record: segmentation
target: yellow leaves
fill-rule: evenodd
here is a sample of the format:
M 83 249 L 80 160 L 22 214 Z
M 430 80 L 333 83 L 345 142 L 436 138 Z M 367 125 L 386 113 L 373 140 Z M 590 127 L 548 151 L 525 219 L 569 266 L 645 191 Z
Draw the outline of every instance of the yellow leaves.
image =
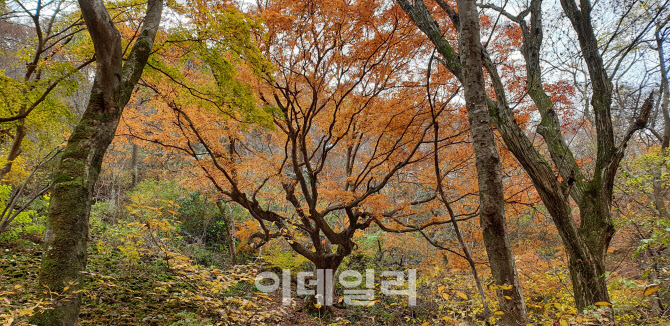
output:
M 495 282 L 495 280 L 492 280 L 491 282 L 487 284 L 487 290 L 490 290 L 488 291 L 492 290 L 492 286 L 494 286 Z
M 18 315 L 22 317 L 25 316 L 30 316 L 34 314 L 34 309 L 37 307 L 29 307 L 31 308 L 22 309 L 18 310 Z
M 445 291 L 447 286 L 443 285 L 439 285 L 437 289 L 438 294 L 445 300 L 449 300 L 449 294 Z M 451 290 L 455 296 L 463 300 L 470 300 L 469 296 L 464 292 L 459 290 L 451 289 Z
M 655 293 L 660 289 L 660 285 L 656 284 L 652 284 L 652 285 L 647 286 L 642 294 L 646 297 L 650 296 Z
M 569 324 L 567 320 L 563 319 L 562 318 L 559 322 L 559 325 L 562 326 L 569 326 Z
M 487 283 L 487 288 L 489 291 L 496 290 L 510 290 L 514 288 L 514 286 L 509 284 L 497 285 L 495 285 L 495 281 L 493 281 L 488 284 Z
M 601 302 L 597 302 L 596 301 L 595 306 L 602 307 L 607 307 L 612 306 L 612 303 L 605 301 L 599 301 Z
M 262 298 L 269 301 L 274 301 L 271 297 L 265 294 L 265 293 L 264 293 L 259 292 L 255 293 L 255 296 L 259 298 Z
M 445 300 L 449 300 L 449 295 L 446 293 L 445 292 L 446 286 L 444 285 L 439 285 L 437 289 L 438 294 Z
M 457 291 L 456 290 L 455 295 L 458 297 L 464 300 L 468 300 L 470 299 L 466 293 L 461 291 Z
M 242 309 L 248 310 L 249 309 L 255 306 L 255 305 L 252 301 L 244 300 L 247 302 L 243 305 Z
M 2 326 L 11 326 L 13 324 L 14 320 L 14 318 L 10 316 L 3 322 Z

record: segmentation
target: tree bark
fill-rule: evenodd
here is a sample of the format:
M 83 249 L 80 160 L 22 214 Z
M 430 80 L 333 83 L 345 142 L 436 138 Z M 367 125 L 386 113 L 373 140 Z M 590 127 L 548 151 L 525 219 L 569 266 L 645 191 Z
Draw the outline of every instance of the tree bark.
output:
M 124 65 L 120 35 L 101 0 L 80 0 L 79 4 L 95 48 L 97 63 L 96 75 L 87 108 L 69 139 L 55 176 L 45 235 L 45 249 L 40 274 L 40 282 L 47 290 L 67 295 L 65 299 L 54 302 L 53 308 L 34 315 L 30 323 L 48 326 L 66 325 L 71 326 L 77 324 L 81 295 L 72 292 L 81 288 L 82 277 L 81 273 L 86 267 L 89 218 L 93 189 L 100 172 L 103 157 L 114 136 L 123 109 L 128 102 L 151 52 L 162 14 L 163 4 L 161 0 L 149 0 L 142 29 Z
M 329 269 L 331 272 L 332 279 L 329 284 L 324 280 L 324 284 L 323 293 L 319 293 L 318 286 L 315 296 L 310 296 L 306 298 L 305 303 L 302 309 L 303 312 L 312 313 L 318 313 L 323 316 L 332 312 L 331 306 L 326 304 L 336 303 L 335 294 L 335 278 L 338 274 L 336 272 L 344 257 L 342 255 L 337 257 L 332 257 L 328 258 L 324 257 L 318 257 L 313 262 L 317 270 L 316 275 L 317 279 L 319 276 L 319 270 L 323 271 L 321 276 L 325 278 Z
M 489 116 L 482 63 L 482 48 L 480 37 L 479 15 L 474 0 L 457 0 L 460 25 L 460 34 L 459 43 L 465 99 L 473 142 L 478 178 L 480 205 L 480 221 L 485 245 L 493 277 L 498 285 L 513 285 L 512 289 L 501 289 L 497 291 L 500 308 L 504 313 L 501 317 L 504 325 L 528 325 L 528 316 L 517 274 L 514 260 L 507 233 L 504 207 L 505 203 L 501 172 L 502 166 Z
M 6 158 L 7 162 L 0 169 L 0 181 L 4 179 L 11 170 L 13 165 L 13 161 L 21 154 L 21 146 L 22 142 L 26 135 L 24 123 L 25 119 L 21 119 L 18 126 L 16 128 L 13 142 L 11 147 L 8 153 Z
M 133 142 L 132 146 L 131 163 L 132 184 L 131 182 L 133 188 L 137 186 L 139 180 L 138 179 L 138 164 L 139 146 Z
M 225 226 L 224 233 L 225 231 L 225 239 L 229 252 L 232 264 L 237 266 L 236 251 L 234 240 L 234 218 L 231 213 L 230 217 L 226 213 L 225 209 L 221 200 L 217 200 L 216 204 L 224 220 Z
M 667 68 L 665 64 L 664 47 L 665 40 L 661 35 L 661 24 L 656 29 L 655 37 L 657 45 L 657 51 L 659 59 L 659 66 L 661 77 L 661 89 L 660 108 L 663 119 L 663 133 L 660 140 L 661 144 L 660 155 L 665 158 L 669 154 L 668 149 L 670 146 L 670 113 L 668 107 L 670 100 L 670 90 L 667 73 Z M 652 171 L 652 183 L 654 206 L 660 219 L 668 219 L 668 214 L 665 196 L 666 189 L 661 178 L 666 161 L 664 158 L 661 164 L 657 165 Z M 651 261 L 650 272 L 647 279 L 653 284 L 658 280 L 659 271 L 658 260 L 660 259 L 660 255 L 658 251 L 648 247 L 647 250 L 647 259 Z M 651 296 L 652 310 L 656 315 L 660 315 L 664 310 L 664 306 L 657 292 Z

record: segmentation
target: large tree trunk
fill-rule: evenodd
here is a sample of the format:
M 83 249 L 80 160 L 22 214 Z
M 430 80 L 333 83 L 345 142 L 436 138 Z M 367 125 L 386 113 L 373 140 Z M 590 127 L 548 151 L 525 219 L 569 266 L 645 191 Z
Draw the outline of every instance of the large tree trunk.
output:
M 573 227 L 569 193 L 579 205 L 582 223 L 577 232 L 580 238 L 576 241 L 568 240 L 571 236 L 564 237 L 563 242 L 569 257 L 569 265 L 575 296 L 576 305 L 581 309 L 596 302 L 609 300 L 605 279 L 604 254 L 615 231 L 609 214 L 609 202 L 603 195 L 601 187 L 602 183 L 594 180 L 591 184 L 587 183 L 562 133 L 559 120 L 550 97 L 544 90 L 541 76 L 540 53 L 543 37 L 543 29 L 533 27 L 542 25 L 542 17 L 541 0 L 532 0 L 530 8 L 530 27 L 523 18 L 518 20 L 524 37 L 522 51 L 526 64 L 528 93 L 537 107 L 541 117 L 541 122 L 536 131 L 545 139 L 552 159 L 565 183 L 563 196 L 557 193 L 546 194 L 550 201 L 562 201 L 561 205 L 550 211 L 551 215 L 562 215 L 561 220 L 565 222 L 564 229 L 570 229 L 571 234 Z M 555 179 L 548 182 L 556 183 Z M 542 183 L 548 183 L 545 179 Z
M 101 0 L 79 0 L 80 7 L 96 50 L 97 64 L 96 75 L 86 111 L 69 139 L 55 176 L 45 235 L 45 250 L 40 275 L 40 282 L 46 290 L 68 295 L 65 299 L 54 302 L 53 309 L 47 310 L 34 316 L 31 323 L 44 326 L 76 325 L 78 317 L 81 295 L 72 292 L 81 288 L 82 272 L 86 266 L 89 217 L 93 188 L 98 178 L 104 155 L 114 136 L 123 109 L 129 100 L 133 90 L 140 77 L 151 51 L 162 13 L 163 3 L 159 0 L 149 0 L 147 12 L 139 37 L 124 65 L 122 58 L 121 38 Z
M 334 295 L 335 293 L 336 272 L 344 257 L 338 255 L 329 257 L 323 256 L 318 256 L 311 262 L 314 263 L 317 270 L 315 273 L 315 278 L 323 277 L 323 289 L 316 287 L 316 296 L 310 296 L 306 298 L 303 306 L 302 311 L 309 313 L 317 313 L 322 316 L 331 313 L 331 304 L 336 304 L 337 300 Z M 327 274 L 333 277 L 330 282 L 325 280 Z
M 482 48 L 480 37 L 479 15 L 474 0 L 458 0 L 460 27 L 459 43 L 463 77 L 464 93 L 474 148 L 478 178 L 480 205 L 480 223 L 493 277 L 498 285 L 513 285 L 512 289 L 501 289 L 497 291 L 500 308 L 504 313 L 501 317 L 504 325 L 528 325 L 527 311 L 516 271 L 514 257 L 511 250 L 507 233 L 504 208 L 505 204 L 501 172 L 502 166 L 489 116 L 482 63 Z

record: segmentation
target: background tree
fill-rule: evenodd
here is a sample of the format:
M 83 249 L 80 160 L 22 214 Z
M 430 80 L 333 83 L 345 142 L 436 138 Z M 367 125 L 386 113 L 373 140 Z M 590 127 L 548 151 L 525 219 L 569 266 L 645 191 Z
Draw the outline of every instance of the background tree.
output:
M 8 17 L 0 23 L 6 42 L 2 47 L 7 59 L 12 58 L 21 60 L 8 60 L 2 67 L 4 72 L 0 79 L 4 99 L 1 106 L 0 126 L 2 131 L 2 153 L 4 157 L 0 164 L 0 180 L 9 181 L 5 179 L 19 156 L 27 149 L 34 148 L 36 140 L 41 139 L 43 148 L 49 147 L 44 140 L 67 131 L 69 123 L 75 115 L 68 108 L 68 99 L 79 85 L 86 85 L 86 80 L 78 73 L 94 61 L 91 53 L 87 53 L 86 44 L 80 41 L 79 34 L 84 29 L 81 17 L 73 10 L 71 1 L 56 1 L 29 3 L 14 1 L 10 6 L 16 9 L 3 15 Z M 21 67 L 16 62 L 25 59 L 25 66 Z M 28 144 L 23 143 L 28 136 Z
M 0 61 L 0 92 L 3 99 L 0 108 L 0 178 L 9 193 L 7 200 L 1 204 L 6 208 L 0 216 L 0 233 L 9 230 L 10 224 L 18 217 L 22 222 L 35 219 L 37 212 L 29 208 L 37 199 L 48 191 L 50 182 L 48 173 L 54 153 L 60 153 L 59 148 L 80 114 L 76 104 L 81 92 L 77 88 L 88 89 L 89 83 L 85 75 L 88 67 L 94 60 L 91 45 L 84 40 L 80 32 L 84 30 L 82 18 L 71 1 L 30 2 L 11 1 L 0 15 L 0 37 L 2 41 L 0 47 L 3 57 Z
M 618 217 L 617 221 L 629 228 L 631 243 L 639 245 L 632 256 L 641 261 L 650 284 L 665 284 L 667 280 L 662 266 L 667 263 L 662 253 L 666 250 L 669 239 L 666 227 L 670 221 L 667 209 L 668 168 L 668 147 L 670 136 L 670 116 L 668 112 L 669 95 L 667 65 L 664 51 L 664 47 L 670 31 L 666 20 L 656 25 L 654 36 L 655 42 L 649 47 L 657 53 L 658 69 L 660 77 L 660 91 L 657 104 L 652 113 L 652 122 L 648 128 L 650 134 L 647 141 L 640 140 L 633 149 L 640 153 L 623 161 L 622 166 L 623 173 L 617 179 L 618 184 L 615 188 L 615 207 Z M 652 299 L 652 311 L 657 315 L 664 313 L 665 306 L 662 301 L 661 294 L 654 292 Z
M 560 177 L 556 177 L 552 167 L 535 147 L 517 121 L 507 99 L 508 90 L 488 52 L 484 51 L 483 60 L 496 96 L 488 102 L 493 121 L 509 149 L 528 173 L 553 219 L 569 255 L 569 262 L 576 303 L 580 310 L 596 302 L 609 301 L 605 279 L 604 257 L 614 231 L 609 209 L 611 204 L 613 180 L 627 144 L 633 133 L 646 125 L 652 103 L 642 106 L 637 117 L 617 145 L 615 142 L 611 118 L 611 105 L 612 87 L 597 44 L 590 17 L 591 6 L 589 2 L 582 1 L 578 9 L 574 2 L 561 1 L 565 12 L 572 22 L 580 43 L 580 51 L 585 56 L 593 91 L 592 106 L 594 111 L 598 153 L 591 181 L 584 176 L 561 132 L 561 127 L 551 99 L 544 90 L 541 77 L 540 52 L 543 37 L 541 1 L 534 1 L 516 16 L 495 5 L 484 5 L 498 11 L 520 27 L 523 38 L 521 49 L 526 66 L 527 83 L 526 90 L 536 106 L 541 118 L 538 133 L 543 136 Z M 434 44 L 444 59 L 443 63 L 463 82 L 464 78 L 457 51 L 443 35 L 437 22 L 423 1 L 398 1 L 409 16 Z M 437 1 L 438 6 L 447 14 L 453 24 L 460 18 L 455 10 L 445 1 Z M 580 213 L 580 225 L 573 219 L 570 198 L 578 204 Z

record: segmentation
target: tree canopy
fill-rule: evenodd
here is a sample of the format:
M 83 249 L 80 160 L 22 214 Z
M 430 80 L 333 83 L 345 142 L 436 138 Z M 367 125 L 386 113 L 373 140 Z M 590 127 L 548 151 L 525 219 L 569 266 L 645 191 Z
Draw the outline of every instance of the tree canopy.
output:
M 663 324 L 668 322 L 668 152 L 670 129 L 667 41 L 670 34 L 668 1 L 545 1 L 403 0 L 113 1 L 87 0 L 25 1 L 0 2 L 0 247 L 4 250 L 0 265 L 0 320 L 4 325 L 149 324 L 161 325 L 330 324 L 455 324 L 520 325 Z M 397 276 L 395 287 L 388 288 L 389 279 Z

